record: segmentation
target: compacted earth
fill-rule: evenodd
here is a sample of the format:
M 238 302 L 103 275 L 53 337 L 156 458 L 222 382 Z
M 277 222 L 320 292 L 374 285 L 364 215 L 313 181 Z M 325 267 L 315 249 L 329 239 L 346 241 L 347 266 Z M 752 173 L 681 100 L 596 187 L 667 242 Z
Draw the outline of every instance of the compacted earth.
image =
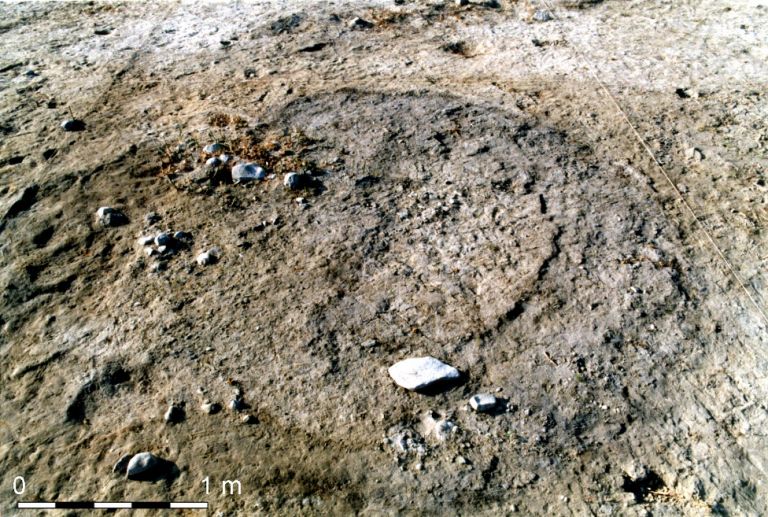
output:
M 15 507 L 18 501 L 207 501 L 210 515 L 765 515 L 768 511 L 768 276 L 768 170 L 768 4 L 744 0 L 566 0 L 463 2 L 301 0 L 269 2 L 36 2 L 0 3 L 0 514 L 45 514 Z M 460 381 L 423 394 L 395 384 L 387 369 L 401 359 L 431 356 L 460 370 Z M 144 451 L 159 459 L 153 470 L 139 475 L 127 459 Z M 494 407 L 478 413 L 468 401 L 483 392 L 497 397 Z M 232 181 L 233 165 L 247 163 L 259 179 Z M 118 515 L 160 515 L 160 510 L 119 510 Z

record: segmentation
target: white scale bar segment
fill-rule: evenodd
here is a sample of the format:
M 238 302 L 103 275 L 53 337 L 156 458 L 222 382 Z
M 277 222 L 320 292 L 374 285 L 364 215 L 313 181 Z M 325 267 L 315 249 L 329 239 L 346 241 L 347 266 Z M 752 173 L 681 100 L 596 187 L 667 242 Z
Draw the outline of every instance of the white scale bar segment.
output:
M 55 503 L 43 502 L 18 502 L 17 509 L 55 509 Z
M 208 503 L 206 502 L 170 502 L 170 509 L 208 509 Z
M 133 504 L 129 502 L 94 502 L 94 509 L 131 509 Z

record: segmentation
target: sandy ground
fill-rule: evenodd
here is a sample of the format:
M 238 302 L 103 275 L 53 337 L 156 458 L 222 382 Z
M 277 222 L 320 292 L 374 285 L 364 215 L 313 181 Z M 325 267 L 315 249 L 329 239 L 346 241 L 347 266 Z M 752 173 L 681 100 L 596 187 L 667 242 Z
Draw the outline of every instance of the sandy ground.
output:
M 768 383 L 766 353 L 766 198 L 768 7 L 752 1 L 579 1 L 531 3 L 347 2 L 0 3 L 0 353 L 0 514 L 34 515 L 14 509 L 18 500 L 206 500 L 212 515 L 763 515 L 768 513 Z M 392 383 L 386 368 L 400 359 L 429 354 L 453 365 L 465 374 L 462 385 L 433 396 L 407 392 Z M 203 147 L 216 141 L 232 156 L 257 161 L 276 177 L 252 184 L 231 184 L 228 167 L 207 173 Z M 157 480 L 133 481 L 111 471 L 121 455 L 149 450 L 175 466 Z M 170 230 L 190 233 L 174 254 L 147 256 L 138 238 Z M 466 401 L 477 392 L 493 392 L 501 401 L 494 414 L 473 413 Z M 94 214 L 100 206 L 117 207 L 129 220 L 120 227 L 102 227 Z M 307 187 L 296 193 L 283 188 L 282 176 L 306 171 Z M 184 421 L 167 425 L 162 417 L 171 402 L 185 407 Z M 222 250 L 217 263 L 201 267 L 195 256 L 214 245 Z M 85 131 L 65 132 L 59 125 L 70 117 L 85 121 Z M 221 493 L 224 481 L 239 480 L 243 493 Z M 237 412 L 226 407 L 237 391 L 246 405 Z M 200 410 L 206 400 L 225 406 L 215 415 Z M 27 482 L 22 496 L 11 491 L 17 475 Z M 553 19 L 536 22 L 536 10 L 547 9 Z M 455 425 L 451 432 L 436 432 L 436 421 Z

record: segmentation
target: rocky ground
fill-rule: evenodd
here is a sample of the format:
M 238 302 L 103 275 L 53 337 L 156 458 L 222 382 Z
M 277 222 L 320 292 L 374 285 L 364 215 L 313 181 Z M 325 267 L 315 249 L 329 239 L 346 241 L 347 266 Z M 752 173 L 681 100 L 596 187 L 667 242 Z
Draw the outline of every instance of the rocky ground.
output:
M 766 331 L 766 198 L 768 7 L 748 0 L 469 2 L 302 2 L 2 3 L 0 29 L 0 353 L 0 513 L 31 516 L 14 508 L 17 500 L 206 500 L 212 515 L 766 515 L 768 436 Z M 463 379 L 450 389 L 426 395 L 398 388 L 387 372 L 397 360 L 428 355 L 459 369 Z M 126 479 L 127 458 L 145 450 L 166 461 L 157 477 Z M 252 161 L 265 169 L 265 180 L 232 183 L 231 164 Z M 475 412 L 467 402 L 477 393 L 492 393 L 499 402 L 488 412 Z M 287 173 L 301 174 L 296 190 L 283 186 Z M 228 163 L 206 168 L 206 160 L 226 153 Z M 22 496 L 11 490 L 18 475 L 27 481 Z M 97 217 L 100 206 L 115 209 L 109 217 Z M 83 121 L 80 127 L 61 128 L 65 120 Z M 169 243 L 151 240 L 166 231 Z

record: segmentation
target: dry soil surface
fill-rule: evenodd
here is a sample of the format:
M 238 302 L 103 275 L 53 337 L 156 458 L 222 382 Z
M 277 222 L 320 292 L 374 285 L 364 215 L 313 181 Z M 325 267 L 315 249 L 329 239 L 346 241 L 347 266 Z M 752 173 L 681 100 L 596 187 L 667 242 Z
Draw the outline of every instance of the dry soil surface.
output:
M 0 514 L 17 516 L 17 500 L 208 500 L 211 515 L 765 515 L 768 511 L 768 359 L 766 351 L 768 102 L 768 6 L 746 0 L 471 2 L 302 2 L 0 3 L 0 398 Z M 392 383 L 386 368 L 400 359 L 430 354 L 462 370 L 462 384 L 433 396 L 408 392 Z M 203 147 L 216 141 L 239 160 L 255 160 L 274 176 L 258 183 L 232 184 L 228 166 L 207 172 Z M 174 465 L 165 475 L 149 481 L 128 480 L 111 469 L 121 455 L 150 450 Z M 148 256 L 138 239 L 168 230 L 190 234 L 170 252 Z M 466 403 L 477 392 L 493 392 L 501 402 L 492 414 L 475 414 Z M 104 228 L 94 214 L 103 205 L 122 210 L 128 224 Z M 167 425 L 162 417 L 171 402 L 185 407 L 184 421 Z M 302 172 L 306 188 L 289 192 L 281 180 L 289 172 Z M 221 249 L 219 262 L 201 267 L 196 254 L 215 246 Z M 66 132 L 59 125 L 69 117 L 84 121 L 84 131 Z M 200 411 L 205 400 L 224 406 L 217 414 Z M 18 475 L 27 482 L 22 496 L 11 490 Z M 241 392 L 239 412 L 227 406 Z

